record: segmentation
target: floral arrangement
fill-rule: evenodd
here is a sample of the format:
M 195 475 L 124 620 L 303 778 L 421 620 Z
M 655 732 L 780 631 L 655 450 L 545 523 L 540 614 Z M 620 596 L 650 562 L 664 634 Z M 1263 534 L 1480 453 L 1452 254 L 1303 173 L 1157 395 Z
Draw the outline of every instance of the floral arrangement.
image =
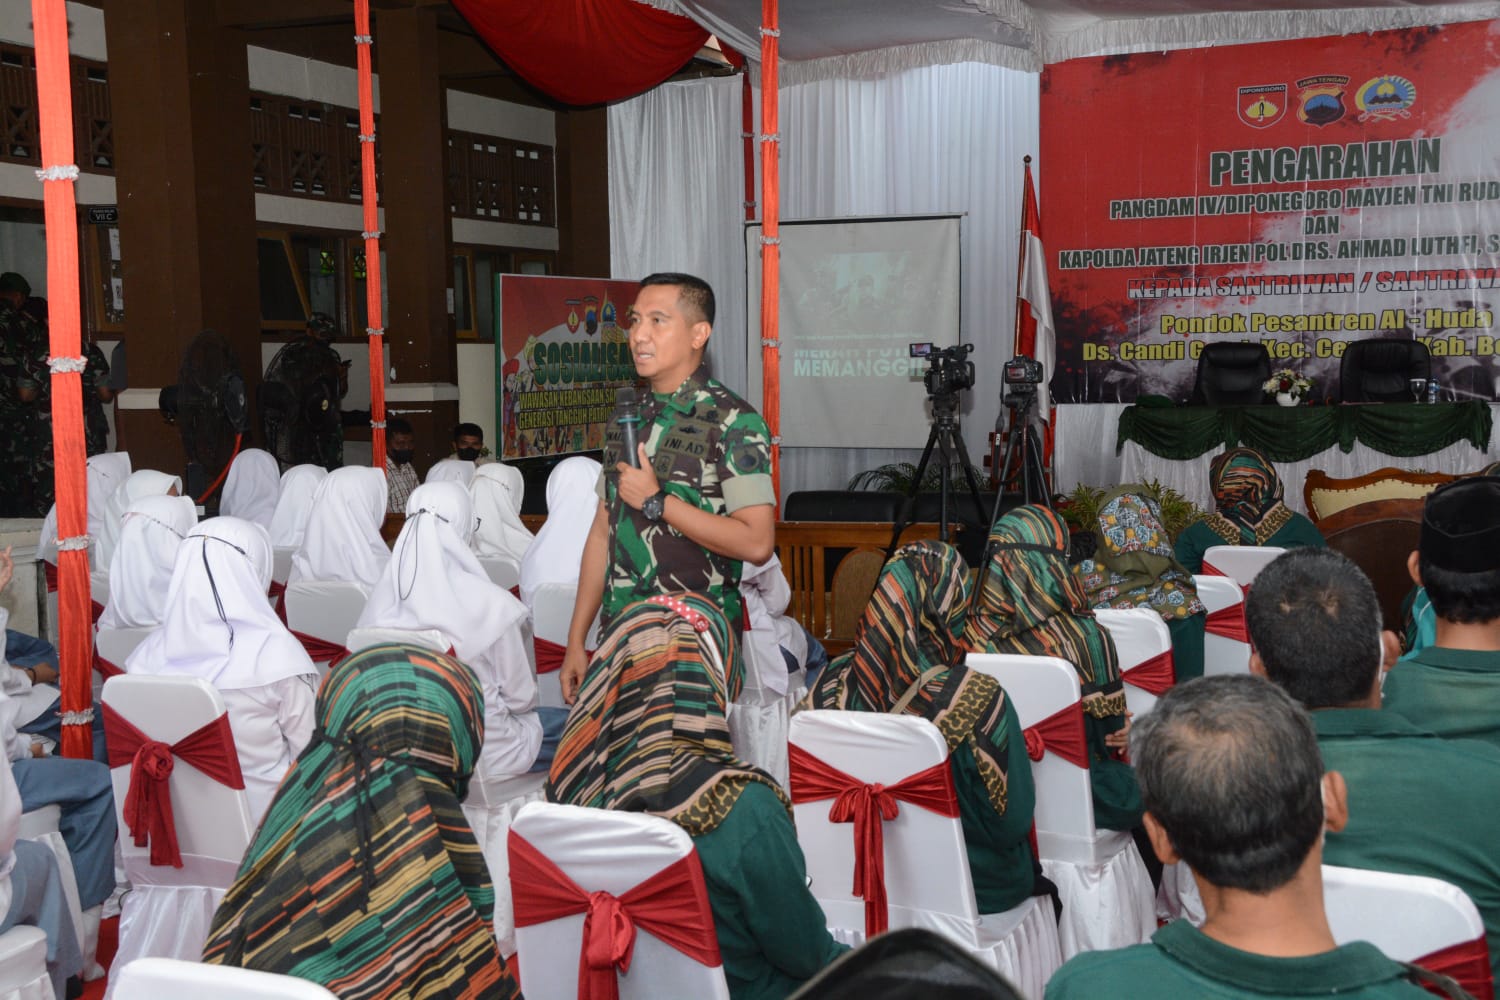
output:
M 1303 396 L 1308 394 L 1313 386 L 1313 382 L 1310 378 L 1300 375 L 1293 370 L 1284 368 L 1273 372 L 1268 380 L 1263 383 L 1263 391 L 1269 394 L 1285 393 L 1295 396 Z

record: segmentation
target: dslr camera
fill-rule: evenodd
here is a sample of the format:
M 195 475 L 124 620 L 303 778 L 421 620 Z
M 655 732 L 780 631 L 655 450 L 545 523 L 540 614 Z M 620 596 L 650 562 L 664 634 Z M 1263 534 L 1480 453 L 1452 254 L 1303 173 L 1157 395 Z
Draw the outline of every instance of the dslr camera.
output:
M 975 365 L 966 359 L 974 349 L 972 344 L 961 344 L 936 350 L 931 342 L 909 344 L 909 355 L 914 358 L 928 358 L 930 366 L 923 376 L 924 385 L 929 396 L 950 395 L 973 386 L 975 379 Z
M 1003 365 L 1003 385 L 1013 395 L 1023 395 L 1036 392 L 1044 376 L 1043 366 L 1038 360 L 1022 355 L 1017 355 Z

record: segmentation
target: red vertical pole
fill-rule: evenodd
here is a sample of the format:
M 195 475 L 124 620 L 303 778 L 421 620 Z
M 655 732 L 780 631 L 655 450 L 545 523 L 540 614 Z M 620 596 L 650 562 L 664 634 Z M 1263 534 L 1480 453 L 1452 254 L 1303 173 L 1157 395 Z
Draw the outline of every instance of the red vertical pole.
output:
M 75 758 L 93 757 L 91 676 L 92 628 L 86 512 L 86 463 L 81 374 L 86 364 L 81 349 L 77 223 L 74 182 L 78 174 L 74 151 L 67 17 L 64 0 L 32 0 L 37 77 L 43 190 L 46 234 L 51 397 L 59 562 L 59 636 L 61 669 L 62 755 Z
M 778 85 L 779 31 L 778 0 L 762 0 L 761 55 L 761 99 L 762 267 L 761 320 L 762 329 L 763 413 L 771 435 L 772 477 L 778 512 L 780 499 L 779 431 L 780 427 L 779 330 L 779 129 Z
M 384 470 L 386 448 L 383 337 L 382 279 L 376 172 L 376 140 L 373 104 L 371 54 L 373 43 L 370 26 L 369 0 L 354 0 L 355 15 L 362 180 L 362 200 L 365 254 L 372 440 L 372 464 Z

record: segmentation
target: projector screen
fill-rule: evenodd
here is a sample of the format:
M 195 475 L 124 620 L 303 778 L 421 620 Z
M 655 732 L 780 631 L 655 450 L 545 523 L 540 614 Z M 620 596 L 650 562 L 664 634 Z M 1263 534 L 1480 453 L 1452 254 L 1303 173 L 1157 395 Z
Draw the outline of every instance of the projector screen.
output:
M 780 230 L 781 265 L 780 288 L 781 444 L 792 447 L 921 448 L 931 428 L 922 378 L 927 361 L 909 356 L 909 344 L 929 342 L 941 347 L 957 344 L 960 318 L 960 216 L 955 216 L 827 220 L 783 223 Z M 760 339 L 761 225 L 746 225 L 748 369 L 751 398 L 760 401 L 762 381 Z

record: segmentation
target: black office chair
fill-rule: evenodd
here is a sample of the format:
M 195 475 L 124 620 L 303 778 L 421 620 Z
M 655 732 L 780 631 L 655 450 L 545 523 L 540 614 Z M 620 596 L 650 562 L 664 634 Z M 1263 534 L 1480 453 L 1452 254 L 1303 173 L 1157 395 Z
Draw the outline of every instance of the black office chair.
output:
M 1271 370 L 1269 354 L 1262 345 L 1234 342 L 1206 344 L 1199 358 L 1194 389 L 1190 402 L 1194 405 L 1244 405 L 1265 403 L 1263 384 L 1269 379 Z
M 1344 402 L 1412 402 L 1414 398 L 1410 385 L 1412 379 L 1429 379 L 1431 375 L 1431 358 L 1427 345 L 1412 339 L 1372 339 L 1349 342 L 1342 357 L 1340 367 L 1340 399 Z

